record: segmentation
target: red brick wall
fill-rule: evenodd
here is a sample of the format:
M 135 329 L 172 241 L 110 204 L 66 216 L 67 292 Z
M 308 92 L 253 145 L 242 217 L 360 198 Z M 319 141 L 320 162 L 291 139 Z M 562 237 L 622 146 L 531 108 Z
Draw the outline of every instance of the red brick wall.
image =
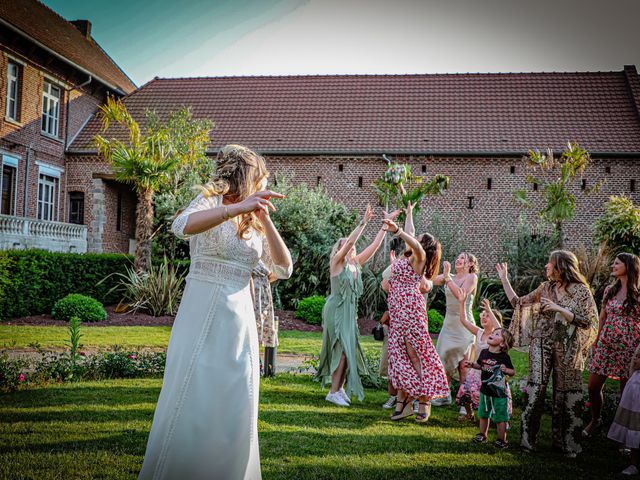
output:
M 69 94 L 64 90 L 71 88 L 71 84 L 61 82 L 62 92 L 58 138 L 52 138 L 42 133 L 41 120 L 43 83 L 46 77 L 43 68 L 24 59 L 19 59 L 22 63 L 20 89 L 19 123 L 6 120 L 7 63 L 17 56 L 5 52 L 0 44 L 0 151 L 18 157 L 18 186 L 16 211 L 17 215 L 25 215 L 24 192 L 27 185 L 26 217 L 37 218 L 38 168 L 37 162 L 65 169 L 64 144 L 65 130 L 67 118 L 66 104 Z M 86 91 L 75 90 L 70 93 L 71 98 L 69 126 L 69 140 L 82 127 L 104 97 L 102 93 L 92 94 Z M 66 170 L 60 176 L 61 193 L 58 208 L 58 217 L 60 221 L 68 221 L 68 203 Z M 64 72 L 47 72 L 48 78 L 59 78 Z M 27 168 L 28 176 L 25 182 Z
M 414 174 L 430 176 L 440 173 L 449 176 L 451 181 L 449 190 L 439 197 L 429 197 L 423 201 L 418 226 L 423 230 L 428 227 L 431 215 L 436 212 L 446 219 L 450 219 L 452 229 L 462 229 L 466 249 L 478 255 L 483 269 L 492 271 L 500 249 L 500 223 L 505 222 L 516 222 L 519 210 L 513 202 L 513 191 L 526 187 L 533 202 L 541 200 L 541 191 L 533 192 L 531 185 L 525 182 L 522 161 L 518 158 L 450 158 L 396 157 L 395 161 L 411 164 Z M 266 160 L 272 174 L 294 175 L 294 182 L 306 182 L 311 185 L 316 185 L 318 176 L 333 198 L 363 212 L 367 202 L 377 206 L 377 200 L 370 186 L 384 171 L 386 166 L 381 158 L 325 157 L 270 157 Z M 588 187 L 601 179 L 607 180 L 600 192 L 587 197 L 580 191 L 580 181 L 576 182 L 577 217 L 565 226 L 569 247 L 590 243 L 593 223 L 603 211 L 603 204 L 610 195 L 626 194 L 640 204 L 640 191 L 637 185 L 635 194 L 629 192 L 631 178 L 640 184 L 640 159 L 595 159 L 592 165 L 585 173 Z M 378 214 L 367 234 L 372 235 L 382 217 Z M 468 209 L 468 196 L 474 196 L 474 209 Z M 487 178 L 492 178 L 492 190 L 487 189 Z M 364 187 L 358 188 L 358 179 L 361 175 Z M 605 166 L 610 166 L 611 174 L 605 173 Z M 515 166 L 515 174 L 510 173 L 510 166 Z M 424 165 L 427 172 L 421 172 Z M 338 170 L 342 163 L 343 171 Z
M 501 223 L 515 223 L 520 211 L 513 202 L 513 191 L 526 187 L 533 202 L 541 200 L 541 191 L 533 192 L 531 186 L 525 182 L 522 161 L 518 158 L 447 158 L 397 157 L 396 161 L 410 163 L 415 174 L 430 176 L 440 173 L 450 177 L 450 188 L 440 197 L 429 197 L 423 201 L 419 224 L 421 230 L 428 229 L 431 215 L 436 212 L 445 220 L 450 222 L 450 228 L 461 230 L 467 250 L 478 255 L 483 271 L 493 271 L 493 265 L 498 259 L 501 244 L 500 235 Z M 293 183 L 304 182 L 316 186 L 318 176 L 332 198 L 362 212 L 368 202 L 377 207 L 378 202 L 370 186 L 384 171 L 386 166 L 380 157 L 277 157 L 266 158 L 271 174 L 293 175 Z M 592 166 L 585 173 L 588 187 L 602 179 L 607 180 L 600 192 L 587 197 L 580 190 L 580 181 L 576 182 L 577 210 L 576 218 L 565 226 L 570 248 L 590 243 L 593 222 L 603 211 L 602 205 L 610 195 L 625 194 L 640 204 L 640 159 L 594 159 Z M 116 187 L 109 185 L 106 191 L 106 225 L 103 239 L 105 251 L 128 251 L 128 238 L 134 236 L 134 225 L 129 225 L 120 232 L 115 231 L 115 211 Z M 67 165 L 70 189 L 90 189 L 92 171 L 105 173 L 110 170 L 96 158 L 70 156 Z M 134 198 L 130 197 L 125 209 L 130 213 L 123 215 L 123 222 L 133 217 Z M 379 226 L 381 208 L 378 207 L 376 218 L 367 232 L 370 237 Z M 91 198 L 88 194 L 85 205 L 86 224 L 90 225 Z M 629 192 L 631 178 L 638 184 L 634 193 Z M 468 209 L 468 196 L 474 196 L 474 209 Z M 487 189 L 487 178 L 492 178 L 492 190 Z M 358 187 L 359 177 L 362 177 L 363 188 Z M 515 167 L 515 174 L 510 173 L 511 166 Z M 339 172 L 339 165 L 343 165 L 343 171 Z M 604 171 L 608 165 L 610 173 Z M 424 165 L 427 172 L 421 172 Z

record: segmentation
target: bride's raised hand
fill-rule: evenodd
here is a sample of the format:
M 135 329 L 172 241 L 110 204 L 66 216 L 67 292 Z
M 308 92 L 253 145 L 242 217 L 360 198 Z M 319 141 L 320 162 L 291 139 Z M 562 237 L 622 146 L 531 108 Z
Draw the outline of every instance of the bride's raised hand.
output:
M 263 215 L 268 215 L 269 208 L 275 212 L 276 208 L 270 201 L 271 198 L 285 198 L 285 195 L 269 190 L 264 190 L 254 193 L 245 199 L 238 204 L 241 213 L 248 213 L 261 211 Z
M 374 211 L 373 213 L 373 209 L 369 203 L 363 216 L 362 223 L 365 225 L 369 223 L 373 217 Z

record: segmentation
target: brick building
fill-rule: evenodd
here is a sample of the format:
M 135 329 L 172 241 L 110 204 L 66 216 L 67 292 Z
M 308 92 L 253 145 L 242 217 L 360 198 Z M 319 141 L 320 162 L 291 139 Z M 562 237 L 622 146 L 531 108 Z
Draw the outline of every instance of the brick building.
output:
M 602 211 L 602 204 L 611 194 L 626 194 L 636 202 L 640 201 L 637 183 L 640 178 L 640 79 L 634 66 L 626 66 L 620 72 L 408 75 L 241 77 L 154 79 L 126 98 L 125 103 L 134 116 L 140 119 L 147 108 L 163 115 L 184 105 L 191 106 L 196 117 L 208 117 L 217 123 L 211 134 L 210 156 L 226 143 L 242 143 L 262 151 L 272 172 L 293 175 L 296 182 L 321 183 L 335 199 L 362 210 L 367 203 L 377 203 L 370 184 L 386 169 L 382 154 L 411 165 L 415 173 L 430 176 L 440 172 L 451 177 L 450 189 L 445 195 L 423 203 L 421 225 L 428 225 L 430 216 L 437 211 L 452 227 L 463 230 L 467 249 L 480 255 L 485 268 L 495 259 L 501 222 L 514 221 L 518 212 L 512 200 L 514 189 L 535 188 L 524 181 L 522 158 L 529 148 L 561 150 L 571 139 L 590 151 L 594 161 L 577 188 L 578 216 L 565 227 L 572 245 L 589 242 L 593 221 Z M 91 139 L 101 126 L 95 118 L 89 121 L 68 149 L 67 168 L 71 177 L 84 179 L 84 188 L 101 188 L 94 172 L 109 171 L 97 157 Z M 105 207 L 102 246 L 107 251 L 127 250 L 126 240 L 113 237 L 115 221 L 124 215 L 118 214 L 113 200 L 96 208 L 88 197 L 86 204 L 88 218 Z M 605 183 L 600 193 L 586 198 L 580 192 L 604 178 Z M 89 238 L 100 236 L 89 221 Z M 540 193 L 530 192 L 534 200 Z
M 3 0 L 0 4 L 0 92 L 0 155 L 2 163 L 0 210 L 0 248 L 45 248 L 54 250 L 83 252 L 87 250 L 87 229 L 83 203 L 90 194 L 90 185 L 80 184 L 69 177 L 65 155 L 67 147 L 109 94 L 122 96 L 135 90 L 135 85 L 91 37 L 91 23 L 85 20 L 67 21 L 36 0 Z

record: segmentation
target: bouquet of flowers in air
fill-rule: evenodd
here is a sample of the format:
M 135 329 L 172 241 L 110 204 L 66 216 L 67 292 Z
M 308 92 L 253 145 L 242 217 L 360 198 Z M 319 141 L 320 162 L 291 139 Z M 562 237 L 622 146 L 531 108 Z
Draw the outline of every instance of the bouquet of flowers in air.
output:
M 397 186 L 403 184 L 407 181 L 411 174 L 409 167 L 405 164 L 399 164 L 395 163 L 389 165 L 384 175 L 384 180 L 389 183 Z

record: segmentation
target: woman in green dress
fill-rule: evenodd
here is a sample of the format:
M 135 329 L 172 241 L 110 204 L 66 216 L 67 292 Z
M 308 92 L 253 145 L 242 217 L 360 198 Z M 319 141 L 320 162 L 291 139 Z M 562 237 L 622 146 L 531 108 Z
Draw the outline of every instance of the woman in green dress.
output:
M 368 206 L 360 223 L 347 238 L 340 238 L 333 247 L 330 258 L 331 293 L 326 302 L 323 311 L 323 341 L 318 370 L 314 379 L 321 381 L 323 386 L 330 384 L 330 390 L 325 400 L 340 406 L 350 406 L 350 396 L 354 395 L 361 401 L 364 397 L 364 391 L 359 375 L 368 376 L 374 380 L 374 374 L 367 368 L 363 352 L 360 346 L 357 323 L 357 304 L 363 289 L 361 275 L 361 267 L 371 259 L 382 243 L 386 232 L 381 228 L 372 243 L 359 254 L 356 254 L 355 245 L 373 215 L 372 206 Z M 384 214 L 384 218 L 396 218 L 400 211 Z

